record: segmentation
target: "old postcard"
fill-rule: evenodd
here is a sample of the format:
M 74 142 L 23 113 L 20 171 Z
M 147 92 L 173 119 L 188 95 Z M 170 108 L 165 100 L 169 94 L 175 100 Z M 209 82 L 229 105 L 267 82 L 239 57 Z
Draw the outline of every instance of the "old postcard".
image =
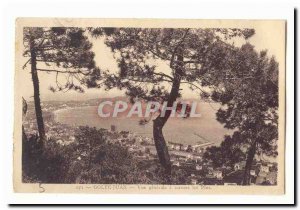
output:
M 284 194 L 285 180 L 284 174 L 285 142 L 285 50 L 286 22 L 282 20 L 209 20 L 157 19 L 96 19 L 20 18 L 16 20 L 15 85 L 14 168 L 14 192 L 54 193 L 137 193 L 242 194 Z

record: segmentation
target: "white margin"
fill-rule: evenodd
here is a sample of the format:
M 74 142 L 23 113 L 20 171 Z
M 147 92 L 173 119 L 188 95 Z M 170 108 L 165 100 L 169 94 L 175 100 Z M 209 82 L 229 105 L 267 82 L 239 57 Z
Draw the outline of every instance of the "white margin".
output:
M 271 203 L 286 204 L 294 202 L 294 20 L 293 1 L 263 1 L 259 0 L 245 1 L 232 0 L 230 1 L 220 1 L 212 0 L 198 1 L 186 0 L 182 1 L 174 0 L 170 1 L 154 0 L 138 1 L 140 0 L 122 1 L 111 0 L 99 1 L 86 0 L 86 1 L 66 0 L 52 1 L 48 0 L 32 1 L 12 0 L 3 2 L 0 13 L 1 15 L 1 40 L 0 69 L 1 73 L 0 80 L 1 100 L 0 105 L 1 115 L 0 135 L 1 147 L 1 164 L 2 168 L 0 173 L 1 189 L 2 195 L 0 199 L 5 206 L 9 203 L 51 203 L 58 204 L 62 203 L 97 204 L 115 204 L 119 203 L 136 204 L 150 203 L 161 204 L 176 204 L 180 203 L 184 204 L 228 204 L 232 203 L 241 204 L 256 204 Z M 112 18 L 186 18 L 209 19 L 287 19 L 287 43 L 286 76 L 287 102 L 286 107 L 287 111 L 286 150 L 286 194 L 281 196 L 265 196 L 258 195 L 254 196 L 244 195 L 131 195 L 100 195 L 88 194 L 84 195 L 66 194 L 22 194 L 13 193 L 12 182 L 12 159 L 13 105 L 14 51 L 15 29 L 15 19 L 18 17 L 77 17 Z

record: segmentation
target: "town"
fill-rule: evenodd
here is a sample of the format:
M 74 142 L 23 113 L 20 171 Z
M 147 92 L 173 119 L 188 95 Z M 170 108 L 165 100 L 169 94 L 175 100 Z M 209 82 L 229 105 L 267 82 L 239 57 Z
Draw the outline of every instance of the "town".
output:
M 186 145 L 170 141 L 167 143 L 172 164 L 172 168 L 176 170 L 180 169 L 186 172 L 187 176 L 184 184 L 201 185 L 241 185 L 243 177 L 246 161 L 236 162 L 232 168 L 232 166 L 213 167 L 212 163 L 204 159 L 203 156 L 207 148 L 213 145 L 213 143 L 207 142 L 199 142 L 199 144 L 191 145 Z M 83 106 L 88 106 L 95 105 L 95 101 L 92 100 L 79 105 L 75 102 L 44 102 L 42 105 L 44 114 L 46 134 L 48 141 L 53 140 L 62 147 L 67 146 L 75 142 L 75 131 L 77 127 L 64 124 L 55 121 L 54 112 L 58 110 Z M 141 161 L 155 161 L 157 157 L 155 146 L 153 139 L 127 131 L 118 131 L 117 125 L 111 125 L 111 129 L 106 132 L 108 133 L 106 141 L 113 144 L 117 144 L 127 148 L 130 153 L 137 159 Z M 277 163 L 275 163 L 263 160 L 254 160 L 250 172 L 252 185 L 277 185 Z M 28 102 L 28 109 L 25 120 L 23 118 L 23 125 L 28 135 L 37 134 L 37 127 L 35 122 L 34 107 L 33 102 Z M 79 155 L 78 160 L 82 159 Z

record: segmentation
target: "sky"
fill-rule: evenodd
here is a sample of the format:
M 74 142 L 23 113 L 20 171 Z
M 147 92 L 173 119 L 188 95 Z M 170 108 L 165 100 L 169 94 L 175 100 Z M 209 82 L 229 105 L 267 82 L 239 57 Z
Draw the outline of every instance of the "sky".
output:
M 284 61 L 285 47 L 285 33 L 281 23 L 270 21 L 265 24 L 256 24 L 255 28 L 255 35 L 246 41 L 255 46 L 256 51 L 268 50 L 268 56 L 274 56 L 279 63 L 279 69 L 280 71 L 284 70 L 285 60 Z M 73 91 L 69 91 L 64 93 L 60 92 L 53 93 L 49 89 L 50 85 L 55 86 L 54 82 L 55 80 L 55 74 L 50 74 L 43 72 L 39 72 L 40 90 L 41 101 L 50 100 L 82 100 L 106 97 L 113 97 L 122 95 L 123 93 L 118 90 L 113 89 L 109 91 L 105 91 L 104 89 L 86 89 L 84 94 Z M 109 69 L 115 71 L 118 69 L 117 64 L 110 49 L 104 43 L 103 37 L 99 39 L 92 39 L 93 46 L 93 50 L 95 53 L 95 58 L 96 64 L 99 68 L 104 70 Z M 33 90 L 29 64 L 25 69 L 21 71 L 23 96 L 27 101 L 33 100 Z M 182 91 L 184 98 L 199 98 L 198 93 L 190 90 L 187 86 L 183 86 Z M 156 66 L 157 64 L 157 70 L 166 73 L 170 70 L 167 63 L 157 61 Z M 241 39 L 235 40 L 235 45 L 240 46 L 246 42 Z M 26 58 L 22 58 L 22 63 L 26 62 Z M 21 67 L 15 67 L 21 69 Z

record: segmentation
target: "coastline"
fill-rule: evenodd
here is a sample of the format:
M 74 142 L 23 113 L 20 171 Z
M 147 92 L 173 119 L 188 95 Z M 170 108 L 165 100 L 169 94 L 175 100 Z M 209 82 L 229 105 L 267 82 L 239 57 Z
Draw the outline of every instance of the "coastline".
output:
M 225 128 L 215 120 L 214 115 L 215 111 L 211 109 L 207 102 L 202 102 L 202 109 L 203 117 L 199 118 L 183 119 L 178 118 L 170 119 L 169 123 L 164 128 L 164 132 L 169 141 L 174 143 L 187 145 L 191 145 L 207 143 L 209 142 L 218 145 L 222 142 L 224 135 L 230 135 L 231 131 Z M 109 119 L 111 118 L 100 119 L 97 115 L 97 105 L 89 105 L 87 106 L 63 107 L 52 112 L 54 116 L 53 118 L 55 122 L 72 126 L 87 126 L 107 129 L 111 129 L 111 125 L 115 125 L 119 131 L 128 131 L 142 136 L 152 138 L 152 122 L 151 122 L 145 126 L 138 126 L 139 118 L 129 118 Z M 71 112 L 76 109 L 76 114 Z M 62 114 L 65 116 L 60 116 Z
M 62 108 L 52 111 L 51 112 L 52 116 L 53 114 L 53 120 L 57 123 L 62 123 L 58 121 L 60 120 L 57 120 L 59 114 L 66 111 L 70 111 L 70 110 L 82 108 L 94 107 L 96 106 L 82 106 L 80 107 L 68 107 Z

